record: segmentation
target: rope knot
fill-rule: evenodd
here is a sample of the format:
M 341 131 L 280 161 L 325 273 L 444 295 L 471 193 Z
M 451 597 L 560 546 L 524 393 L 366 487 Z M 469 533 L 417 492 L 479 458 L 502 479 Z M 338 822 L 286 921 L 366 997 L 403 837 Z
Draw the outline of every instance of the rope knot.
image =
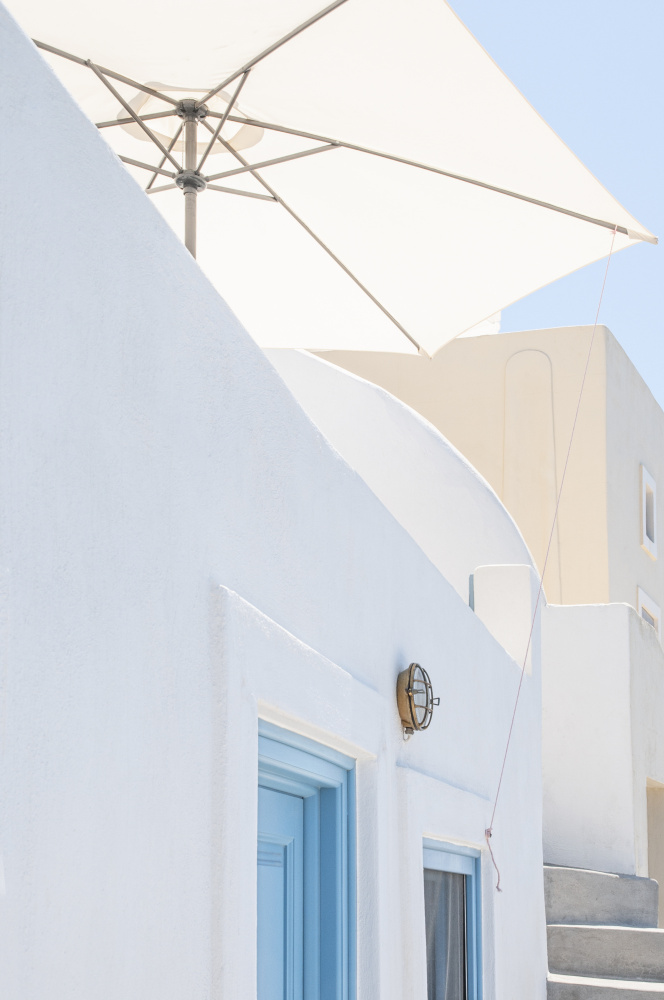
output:
M 502 892 L 500 885 L 501 878 L 499 869 L 495 860 L 490 841 L 492 837 L 493 833 L 492 827 L 491 826 L 485 829 L 485 838 L 489 851 L 493 865 L 497 874 L 496 891 L 498 892 Z

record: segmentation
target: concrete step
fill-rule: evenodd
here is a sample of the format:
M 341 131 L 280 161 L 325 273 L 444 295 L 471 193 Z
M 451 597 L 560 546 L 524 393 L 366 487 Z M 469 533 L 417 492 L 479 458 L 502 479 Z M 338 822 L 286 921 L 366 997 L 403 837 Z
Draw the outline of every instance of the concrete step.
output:
M 584 924 L 635 927 L 658 927 L 658 884 L 652 879 L 562 867 L 544 866 L 544 883 L 547 924 Z
M 664 982 L 664 929 L 617 927 L 602 925 L 570 925 L 556 924 L 547 926 L 549 968 L 551 972 L 565 975 Z
M 596 978 L 550 974 L 547 983 L 547 1000 L 650 1000 L 664 1000 L 664 983 L 642 982 L 625 980 Z

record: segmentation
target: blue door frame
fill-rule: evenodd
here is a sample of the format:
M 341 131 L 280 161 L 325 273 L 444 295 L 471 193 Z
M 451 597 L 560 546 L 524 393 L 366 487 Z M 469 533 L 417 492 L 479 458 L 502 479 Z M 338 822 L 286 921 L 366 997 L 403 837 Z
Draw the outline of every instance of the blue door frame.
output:
M 258 910 L 257 933 L 262 945 L 258 957 L 258 1000 L 303 1000 L 303 853 L 304 811 L 302 798 L 269 788 L 259 787 L 258 810 Z
M 272 843 L 291 838 L 292 879 L 284 881 L 284 927 L 292 928 L 299 940 L 290 944 L 287 934 L 264 925 L 261 938 L 261 920 L 266 914 L 258 916 L 259 990 L 263 974 L 263 995 L 259 992 L 258 1000 L 282 1000 L 266 982 L 284 978 L 283 1000 L 355 1000 L 355 783 L 354 760 L 334 750 L 263 721 L 259 723 L 259 853 Z M 296 870 L 298 851 L 295 812 L 302 808 L 301 864 L 302 878 L 299 884 Z M 291 907 L 285 895 L 292 888 L 301 898 L 302 930 L 298 931 L 297 900 Z M 277 906 L 269 891 L 261 900 L 264 907 Z M 279 969 L 288 969 L 290 961 L 296 965 L 292 975 L 281 976 Z M 284 955 L 275 955 L 277 938 L 283 942 Z M 261 876 L 264 890 L 271 878 L 263 870 Z M 282 846 L 284 861 L 288 865 L 288 849 Z M 276 880 L 272 872 L 272 893 Z

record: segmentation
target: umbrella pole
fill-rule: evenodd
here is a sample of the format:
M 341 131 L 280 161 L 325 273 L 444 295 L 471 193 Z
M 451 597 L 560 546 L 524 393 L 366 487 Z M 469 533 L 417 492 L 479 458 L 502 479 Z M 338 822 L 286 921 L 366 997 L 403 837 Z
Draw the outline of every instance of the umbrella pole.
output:
M 184 168 L 176 178 L 176 184 L 183 191 L 185 204 L 185 230 L 184 239 L 185 245 L 194 258 L 196 254 L 197 193 L 207 186 L 204 178 L 197 169 L 197 129 L 199 121 L 207 115 L 207 106 L 198 104 L 194 99 L 179 101 L 177 113 L 184 121 Z
M 192 185 L 184 188 L 185 214 L 185 245 L 193 257 L 196 258 L 196 225 L 197 191 Z M 185 169 L 195 171 L 197 155 L 197 120 L 193 117 L 185 119 Z

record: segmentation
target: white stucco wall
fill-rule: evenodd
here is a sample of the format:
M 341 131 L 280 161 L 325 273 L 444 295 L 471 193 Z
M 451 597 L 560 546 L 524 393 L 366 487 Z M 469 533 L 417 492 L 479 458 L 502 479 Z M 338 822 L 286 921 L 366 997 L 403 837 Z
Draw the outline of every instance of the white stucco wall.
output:
M 477 567 L 473 575 L 473 607 L 476 614 L 519 667 L 529 673 L 540 668 L 541 634 L 541 607 L 546 603 L 538 575 L 532 565 L 493 565 Z
M 544 858 L 547 863 L 646 876 L 649 872 L 648 850 L 647 781 L 664 782 L 664 653 L 653 628 L 642 621 L 633 608 L 623 604 L 545 608 L 542 621 L 544 834 Z M 658 834 L 664 842 L 664 829 Z
M 421 844 L 424 835 L 482 847 L 519 673 L 514 663 L 373 492 L 327 443 L 154 209 L 8 17 L 0 12 L 0 88 L 6 113 L 0 154 L 3 176 L 12 178 L 16 149 L 22 150 L 21 186 L 3 185 L 0 264 L 3 278 L 0 336 L 0 836 L 7 890 L 0 900 L 0 995 L 8 1000 L 115 1000 L 252 997 L 255 986 L 256 727 L 259 715 L 340 748 L 358 760 L 358 999 L 425 997 Z M 497 896 L 486 871 L 483 937 L 486 1000 L 532 1000 L 546 995 L 541 859 L 539 671 L 525 683 L 493 838 L 505 890 Z M 403 744 L 394 700 L 395 675 L 414 658 L 425 664 L 442 699 L 430 731 Z
M 548 606 L 542 616 L 544 853 L 545 863 L 632 874 L 636 871 L 633 808 L 633 776 L 631 746 L 630 671 L 628 619 L 629 610 L 624 604 L 568 607 Z
M 653 817 L 649 832 L 647 790 L 649 784 L 664 785 L 664 652 L 654 629 L 640 618 L 636 612 L 630 611 L 629 617 L 630 679 L 632 734 L 632 750 L 634 765 L 634 812 L 637 871 L 645 871 L 662 882 L 664 871 L 659 863 L 653 871 L 653 856 L 661 858 L 664 845 L 664 817 L 660 814 Z M 649 835 L 657 844 L 649 843 Z
M 487 482 L 432 424 L 384 389 L 310 354 L 300 351 L 272 350 L 267 354 L 303 408 L 343 458 L 357 471 L 395 517 L 402 524 L 464 600 L 468 601 L 470 576 L 479 565 L 533 563 L 518 528 Z
M 213 953 L 220 997 L 252 995 L 255 955 L 248 953 L 242 963 L 233 960 L 253 938 L 256 918 L 255 839 L 246 833 L 255 821 L 255 801 L 247 802 L 241 824 L 226 802 L 246 800 L 246 787 L 255 783 L 257 716 L 333 746 L 357 759 L 357 802 L 358 997 L 426 998 L 421 847 L 423 836 L 479 846 L 476 832 L 487 827 L 505 735 L 503 721 L 510 716 L 519 671 L 482 628 L 456 630 L 452 616 L 444 615 L 444 628 L 453 630 L 461 643 L 443 655 L 438 627 L 420 633 L 421 662 L 429 662 L 440 682 L 441 706 L 429 731 L 404 742 L 396 719 L 393 672 L 377 670 L 369 684 L 321 656 L 224 587 L 212 591 L 212 682 L 214 690 L 213 732 L 219 747 L 218 768 L 213 776 L 213 812 L 220 820 L 213 862 L 220 946 Z M 505 784 L 497 812 L 493 845 L 501 871 L 503 892 L 495 893 L 495 874 L 487 854 L 482 852 L 484 997 L 544 997 L 546 960 L 539 931 L 544 919 L 541 902 L 541 845 L 528 826 L 522 828 L 517 814 L 541 812 L 529 789 L 537 782 L 541 764 L 536 742 L 539 673 L 525 682 Z M 445 669 L 442 661 L 452 656 L 455 668 Z M 233 907 L 222 908 L 223 898 L 234 899 Z

